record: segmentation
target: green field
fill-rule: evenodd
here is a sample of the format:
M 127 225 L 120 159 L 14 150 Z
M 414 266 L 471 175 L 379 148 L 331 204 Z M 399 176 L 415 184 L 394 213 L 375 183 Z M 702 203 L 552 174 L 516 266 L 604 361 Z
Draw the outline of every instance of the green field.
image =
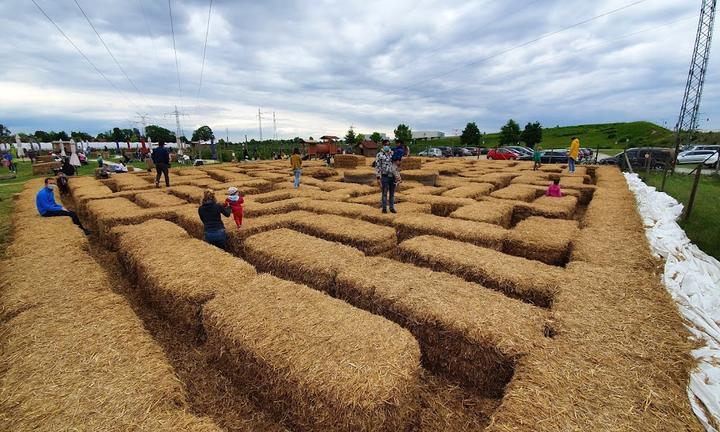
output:
M 688 221 L 680 220 L 679 224 L 684 229 L 691 241 L 708 254 L 720 260 L 720 228 L 718 227 L 720 212 L 720 176 L 702 176 L 695 199 L 695 205 Z M 693 181 L 693 176 L 680 174 L 668 177 L 665 192 L 686 205 L 688 201 Z M 650 176 L 642 176 L 648 184 L 659 188 L 662 182 L 662 173 L 650 173 Z
M 606 153 L 616 153 L 622 151 L 627 142 L 628 147 L 653 146 L 667 147 L 674 144 L 673 132 L 650 122 L 632 122 L 626 123 L 596 124 L 543 128 L 543 139 L 541 145 L 544 149 L 567 148 L 572 137 L 576 136 L 580 139 L 582 147 L 599 148 Z M 461 146 L 459 137 L 446 137 L 441 139 L 426 141 L 418 141 L 415 146 L 421 150 L 428 147 L 445 146 Z M 489 133 L 484 136 L 485 147 L 495 147 L 500 145 L 500 133 Z

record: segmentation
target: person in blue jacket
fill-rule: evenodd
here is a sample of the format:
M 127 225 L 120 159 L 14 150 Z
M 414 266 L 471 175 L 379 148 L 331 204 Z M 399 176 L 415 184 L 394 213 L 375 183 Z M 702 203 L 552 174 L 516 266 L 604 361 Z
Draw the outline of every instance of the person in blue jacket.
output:
M 45 186 L 36 194 L 36 206 L 39 213 L 42 217 L 46 217 L 67 216 L 71 218 L 74 224 L 78 226 L 87 235 L 91 234 L 81 223 L 76 213 L 66 210 L 60 205 L 56 203 L 54 195 L 54 190 L 56 186 L 56 180 L 52 177 L 45 178 Z

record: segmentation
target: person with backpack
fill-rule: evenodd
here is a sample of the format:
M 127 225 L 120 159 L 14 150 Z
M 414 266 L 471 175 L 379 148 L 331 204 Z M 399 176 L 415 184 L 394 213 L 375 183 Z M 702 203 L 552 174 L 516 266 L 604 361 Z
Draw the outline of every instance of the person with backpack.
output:
M 398 168 L 392 161 L 392 148 L 386 144 L 377 155 L 373 165 L 376 171 L 376 178 L 378 183 L 381 187 L 381 201 L 382 213 L 387 213 L 389 204 L 390 213 L 396 213 L 395 206 L 395 190 L 397 185 L 401 180 Z

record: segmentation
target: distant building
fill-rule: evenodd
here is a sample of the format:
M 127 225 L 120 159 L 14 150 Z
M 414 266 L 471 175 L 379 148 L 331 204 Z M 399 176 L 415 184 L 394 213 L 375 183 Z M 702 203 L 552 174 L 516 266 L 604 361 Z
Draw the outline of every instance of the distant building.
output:
M 362 155 L 368 157 L 373 157 L 377 154 L 380 144 L 370 140 L 363 140 L 359 145 Z
M 435 139 L 444 138 L 445 134 L 440 131 L 412 131 L 412 138 L 416 140 L 431 140 Z
M 386 133 L 379 133 L 380 137 L 381 137 L 381 141 L 387 139 L 388 139 L 388 137 Z M 367 139 L 371 139 L 370 138 L 373 132 L 369 133 L 365 133 L 361 134 Z

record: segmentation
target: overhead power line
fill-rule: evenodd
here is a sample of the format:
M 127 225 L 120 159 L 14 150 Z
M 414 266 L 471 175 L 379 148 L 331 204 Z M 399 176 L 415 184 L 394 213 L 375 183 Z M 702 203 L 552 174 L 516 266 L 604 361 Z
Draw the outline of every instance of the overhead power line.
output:
M 159 66 L 159 60 L 158 56 L 157 49 L 152 32 L 151 27 L 147 18 L 147 14 L 143 4 L 143 0 L 138 0 L 141 10 L 147 31 L 150 38 L 152 44 L 156 62 Z
M 206 58 L 206 53 L 210 23 L 212 8 L 213 0 L 209 0 L 209 8 L 207 22 L 205 38 L 204 44 L 202 61 L 200 77 L 198 89 L 196 97 L 196 106 L 197 104 L 197 100 L 199 97 L 203 79 L 205 62 Z
M 83 15 L 88 23 L 95 33 L 102 44 L 121 72 L 140 97 L 142 99 L 147 103 L 143 95 L 133 81 L 126 72 L 112 52 L 94 25 L 77 0 L 74 1 L 76 5 Z
M 178 83 L 178 88 L 181 105 L 182 108 L 182 102 L 183 96 L 181 82 L 178 57 L 177 53 L 174 26 L 172 11 L 171 0 L 168 0 L 169 13 L 171 28 L 172 37 L 174 54 L 175 58 L 177 79 Z
M 542 40 L 599 19 L 621 11 L 645 2 L 648 0 L 639 0 L 615 9 L 575 23 L 555 31 L 549 32 L 535 38 L 522 43 L 500 51 L 494 54 L 462 65 L 444 72 L 383 94 L 385 96 L 396 94 L 402 91 L 410 89 L 448 75 L 468 67 L 476 65 L 516 50 L 533 44 Z
M 131 105 L 135 105 L 135 103 L 105 75 L 71 39 L 60 27 L 45 11 L 35 0 L 31 0 L 37 8 L 56 28 L 59 32 L 78 52 L 93 68 L 111 87 L 127 100 Z

